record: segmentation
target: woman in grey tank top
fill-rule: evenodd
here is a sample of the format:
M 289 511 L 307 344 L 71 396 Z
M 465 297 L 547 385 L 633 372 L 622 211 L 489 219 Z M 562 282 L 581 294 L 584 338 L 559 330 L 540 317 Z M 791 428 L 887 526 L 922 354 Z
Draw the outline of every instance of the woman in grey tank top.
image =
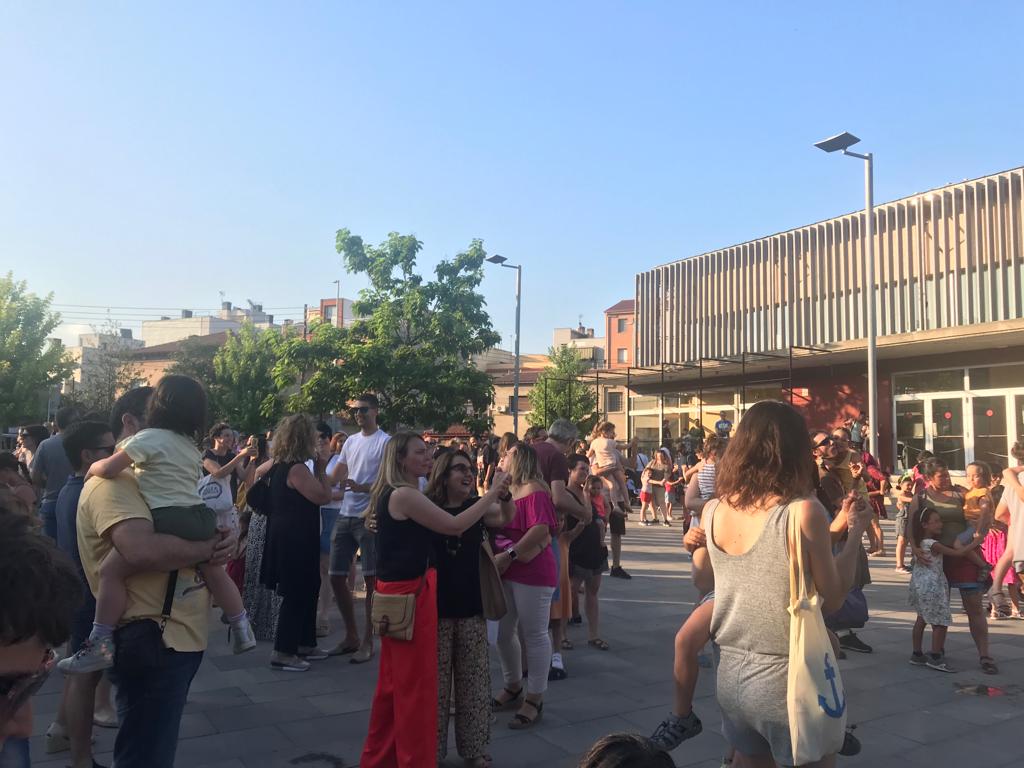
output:
M 812 460 L 812 446 L 804 419 L 794 408 L 779 401 L 758 402 L 744 415 L 717 469 L 717 499 L 705 506 L 703 522 L 716 585 L 711 634 L 722 651 L 717 681 L 717 697 L 722 712 L 724 737 L 736 751 L 735 767 L 793 766 L 786 701 L 789 647 L 789 551 L 786 532 L 790 515 L 798 518 L 816 591 L 821 595 L 826 613 L 839 609 L 854 580 L 857 547 L 847 547 L 837 556 L 832 556 L 828 517 L 814 496 L 815 467 Z M 843 511 L 848 516 L 851 540 L 858 542 L 871 517 L 870 509 L 852 497 L 844 500 Z M 835 756 L 825 756 L 813 765 L 832 766 Z

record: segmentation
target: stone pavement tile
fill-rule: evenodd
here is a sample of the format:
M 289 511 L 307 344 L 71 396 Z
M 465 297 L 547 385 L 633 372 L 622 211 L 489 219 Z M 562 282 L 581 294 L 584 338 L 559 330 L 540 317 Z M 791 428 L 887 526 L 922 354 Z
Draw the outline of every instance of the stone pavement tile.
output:
M 859 724 L 853 734 L 859 739 L 862 745 L 862 752 L 857 756 L 850 758 L 838 758 L 840 765 L 844 768 L 848 766 L 869 766 L 876 768 L 883 766 L 889 766 L 895 757 L 904 754 L 910 750 L 919 747 L 918 743 L 902 736 L 893 734 L 879 728 L 873 722 Z
M 214 762 L 237 758 L 245 759 L 247 755 L 267 753 L 282 749 L 290 748 L 292 744 L 278 728 L 264 727 L 185 739 L 179 741 L 176 759 L 176 766 L 193 766 L 206 762 Z
M 251 701 L 244 691 L 236 687 L 221 688 L 204 691 L 197 691 L 190 689 L 185 712 L 200 711 L 207 709 L 217 709 L 251 703 Z
M 284 750 L 249 756 L 244 759 L 245 768 L 335 768 L 336 766 L 353 767 L 357 765 L 361 753 L 362 741 L 331 742 L 315 748 L 294 746 Z
M 918 747 L 901 755 L 909 762 L 920 765 L 961 766 L 1002 764 L 1015 758 L 1024 762 L 1019 738 L 1010 743 L 1008 739 L 996 739 L 986 734 L 984 730 L 979 729 L 973 734 L 967 734 Z
M 531 729 L 530 731 L 516 732 L 515 740 L 503 740 L 497 743 L 493 741 L 490 749 L 496 768 L 524 768 L 532 766 L 553 766 L 566 759 L 578 760 L 578 756 L 567 747 L 544 738 L 538 732 Z M 449 762 L 455 764 L 459 763 L 449 755 Z
M 211 735 L 223 729 L 216 727 L 210 716 L 212 712 L 205 713 L 203 712 L 187 712 L 182 716 L 181 725 L 179 731 L 179 739 L 186 739 L 195 737 Z M 93 729 L 97 731 L 110 729 Z M 111 749 L 114 743 L 111 740 Z
M 372 698 L 372 691 L 364 695 L 353 695 L 349 693 L 330 693 L 306 697 L 305 700 L 315 708 L 319 715 L 332 715 L 352 713 L 370 709 Z
M 601 697 L 588 696 L 566 700 L 557 700 L 557 707 L 561 717 L 572 724 L 606 717 L 623 715 L 630 708 L 623 699 L 609 696 Z
M 313 695 L 344 692 L 347 683 L 330 676 L 315 673 L 312 671 L 303 673 L 278 672 L 279 678 L 272 682 L 254 683 L 242 686 L 246 693 L 254 703 L 260 703 Z
M 894 716 L 867 721 L 864 725 L 872 724 L 881 730 L 921 744 L 928 744 L 974 730 L 975 726 L 967 722 L 933 712 L 925 707 L 913 711 Z
M 631 724 L 624 718 L 617 716 L 599 718 L 587 721 L 568 724 L 544 731 L 538 731 L 536 735 L 570 754 L 582 755 L 600 738 L 608 734 L 619 732 L 629 732 Z
M 238 758 L 231 759 L 208 763 L 201 763 L 193 767 L 195 768 L 246 768 L 245 764 Z
M 993 698 L 977 696 L 957 695 L 952 701 L 928 708 L 934 712 L 985 727 L 1010 720 L 1018 720 L 1024 735 L 1024 704 L 1019 697 L 997 697 Z
M 294 698 L 285 701 L 277 700 L 209 710 L 205 714 L 218 731 L 223 732 L 242 730 L 268 725 L 273 725 L 317 717 L 321 714 L 315 706 L 302 698 Z
M 369 709 L 354 713 L 311 718 L 305 720 L 282 724 L 277 728 L 285 735 L 292 745 L 303 747 L 310 750 L 316 750 L 323 745 L 341 742 L 361 745 L 365 739 L 369 723 Z

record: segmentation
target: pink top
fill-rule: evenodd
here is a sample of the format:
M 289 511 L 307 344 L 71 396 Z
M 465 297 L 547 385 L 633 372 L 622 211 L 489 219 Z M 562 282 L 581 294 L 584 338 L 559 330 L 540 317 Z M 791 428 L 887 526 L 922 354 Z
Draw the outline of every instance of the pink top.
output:
M 515 501 L 516 514 L 512 521 L 500 531 L 497 537 L 499 542 L 505 539 L 513 543 L 519 542 L 530 528 L 539 525 L 547 525 L 552 538 L 556 535 L 558 526 L 554 507 L 550 494 L 544 491 L 537 491 Z M 557 568 L 551 547 L 547 547 L 543 552 L 527 563 L 514 560 L 503 575 L 503 579 L 527 585 L 553 587 L 557 586 Z

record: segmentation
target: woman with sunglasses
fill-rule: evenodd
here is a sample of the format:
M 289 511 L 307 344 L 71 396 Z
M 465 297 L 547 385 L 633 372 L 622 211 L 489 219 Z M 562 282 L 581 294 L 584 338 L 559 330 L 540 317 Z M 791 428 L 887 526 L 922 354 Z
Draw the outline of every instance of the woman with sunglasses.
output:
M 420 435 L 405 431 L 395 434 L 387 444 L 378 475 L 371 490 L 366 527 L 376 533 L 377 559 L 377 595 L 416 595 L 411 640 L 381 637 L 380 667 L 367 736 L 359 764 L 364 768 L 392 768 L 396 766 L 422 766 L 436 764 L 438 716 L 438 616 L 436 555 L 434 545 L 436 534 L 457 538 L 477 524 L 507 490 L 508 480 L 504 473 L 498 473 L 490 491 L 457 514 L 440 508 L 419 491 L 419 480 L 431 473 L 432 456 Z M 438 465 L 447 457 L 454 453 L 438 456 Z
M 456 745 L 458 753 L 469 767 L 486 768 L 492 762 L 487 750 L 490 740 L 490 696 L 487 631 L 480 589 L 480 549 L 487 544 L 487 525 L 497 528 L 508 524 L 516 514 L 511 494 L 504 494 L 483 519 L 458 536 L 435 537 L 437 576 L 439 698 L 438 709 L 438 763 L 446 758 L 452 690 L 454 679 Z M 427 498 L 452 515 L 457 515 L 473 506 L 477 500 L 473 465 L 468 453 L 446 450 L 435 455 L 434 464 L 425 492 Z

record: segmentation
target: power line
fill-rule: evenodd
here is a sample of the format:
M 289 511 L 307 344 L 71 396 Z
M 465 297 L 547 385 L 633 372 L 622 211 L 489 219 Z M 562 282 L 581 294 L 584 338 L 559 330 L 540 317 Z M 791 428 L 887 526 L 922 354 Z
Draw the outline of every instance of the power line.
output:
M 160 312 L 161 311 L 179 311 L 183 309 L 192 309 L 192 311 L 207 311 L 212 312 L 221 311 L 223 307 L 197 308 L 192 308 L 180 305 L 172 307 L 157 307 L 101 305 L 73 304 L 69 303 L 54 303 L 50 306 L 57 308 L 114 310 L 136 310 Z M 263 307 L 264 311 L 271 310 L 295 310 L 302 309 L 304 305 L 294 305 L 296 306 Z M 236 304 L 232 307 L 239 308 Z

